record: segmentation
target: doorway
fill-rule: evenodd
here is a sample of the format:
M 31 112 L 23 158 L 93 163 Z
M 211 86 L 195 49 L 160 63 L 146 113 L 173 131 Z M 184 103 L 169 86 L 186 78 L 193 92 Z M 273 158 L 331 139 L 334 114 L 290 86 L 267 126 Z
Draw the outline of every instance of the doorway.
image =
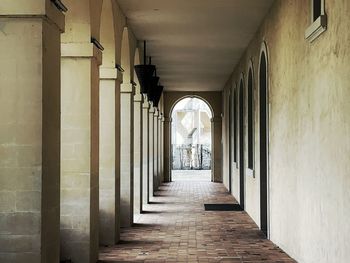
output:
M 172 181 L 182 181 L 186 180 L 197 181 L 211 181 L 212 157 L 212 129 L 211 125 L 212 112 L 209 106 L 204 100 L 194 97 L 182 99 L 176 103 L 172 111 L 171 118 L 172 118 L 171 131 L 171 175 Z
M 261 229 L 267 237 L 268 235 L 268 135 L 268 90 L 267 67 L 266 51 L 262 51 L 260 59 L 259 72 L 259 91 L 260 99 L 259 97 L 260 115 L 260 166 L 260 207 Z

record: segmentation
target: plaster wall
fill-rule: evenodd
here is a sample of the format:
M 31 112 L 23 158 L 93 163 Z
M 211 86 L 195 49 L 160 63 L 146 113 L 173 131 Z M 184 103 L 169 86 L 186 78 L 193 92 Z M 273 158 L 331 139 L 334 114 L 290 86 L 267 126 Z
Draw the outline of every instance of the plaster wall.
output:
M 348 262 L 350 255 L 350 244 L 347 240 L 350 233 L 348 221 L 350 217 L 350 158 L 350 121 L 348 117 L 350 110 L 350 63 L 350 20 L 347 16 L 350 12 L 350 1 L 325 0 L 325 9 L 328 19 L 328 29 L 312 43 L 304 39 L 304 34 L 310 23 L 310 1 L 296 0 L 283 1 L 277 0 L 235 69 L 232 76 L 233 83 L 238 81 L 241 73 L 247 74 L 249 59 L 253 60 L 254 69 L 255 141 L 255 177 L 246 175 L 246 210 L 256 222 L 260 224 L 259 189 L 260 172 L 259 167 L 259 116 L 258 67 L 261 44 L 265 40 L 268 46 L 269 116 L 269 228 L 270 239 L 299 262 L 305 263 Z M 235 198 L 239 196 L 234 192 Z

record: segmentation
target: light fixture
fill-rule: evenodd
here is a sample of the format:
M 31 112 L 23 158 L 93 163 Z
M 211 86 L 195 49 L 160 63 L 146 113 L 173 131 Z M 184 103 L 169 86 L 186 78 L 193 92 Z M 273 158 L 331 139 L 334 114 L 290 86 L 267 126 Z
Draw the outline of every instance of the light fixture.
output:
M 142 65 L 137 65 L 134 67 L 141 87 L 141 93 L 145 93 L 144 94 L 148 92 L 149 85 L 151 84 L 151 80 L 153 75 L 155 71 L 155 66 L 151 64 L 151 59 L 149 65 L 146 65 L 146 41 L 144 41 L 144 64 Z
M 67 12 L 68 10 L 68 8 L 60 1 L 62 0 L 51 0 L 51 1 L 56 7 L 58 9 L 62 12 Z
M 93 43 L 99 50 L 103 51 L 104 49 L 104 47 L 102 45 L 96 38 L 92 37 L 91 38 L 91 43 Z

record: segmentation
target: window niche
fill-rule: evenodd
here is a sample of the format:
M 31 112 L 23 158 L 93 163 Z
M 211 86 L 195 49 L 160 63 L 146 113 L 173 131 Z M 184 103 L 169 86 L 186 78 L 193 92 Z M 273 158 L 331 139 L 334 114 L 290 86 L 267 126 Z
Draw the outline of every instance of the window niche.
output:
M 327 17 L 325 13 L 325 0 L 310 0 L 311 10 L 310 18 L 311 24 L 306 30 L 305 33 L 305 38 L 311 43 L 321 34 L 326 31 L 327 27 Z

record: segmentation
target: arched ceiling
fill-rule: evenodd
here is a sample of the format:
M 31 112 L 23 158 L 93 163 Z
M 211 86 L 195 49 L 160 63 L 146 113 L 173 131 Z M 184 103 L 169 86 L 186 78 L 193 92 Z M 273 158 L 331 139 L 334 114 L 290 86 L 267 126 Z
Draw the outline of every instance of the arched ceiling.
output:
M 209 91 L 222 90 L 230 74 L 256 32 L 274 0 L 117 0 L 126 17 L 129 25 L 138 39 L 148 41 L 148 54 L 153 57 L 153 61 L 157 66 L 159 75 L 162 83 L 167 91 Z

